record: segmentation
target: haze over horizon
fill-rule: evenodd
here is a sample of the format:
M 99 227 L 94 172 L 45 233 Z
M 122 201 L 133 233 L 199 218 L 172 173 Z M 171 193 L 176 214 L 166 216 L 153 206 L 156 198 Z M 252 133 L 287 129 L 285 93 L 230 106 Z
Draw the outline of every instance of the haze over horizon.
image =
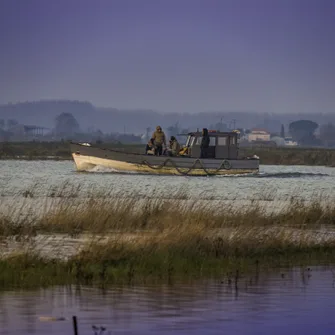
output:
M 60 0 L 56 1 L 30 0 L 1 0 L 0 5 L 0 41 L 1 45 L 0 62 L 0 104 L 45 99 L 64 99 L 88 101 L 99 107 L 112 107 L 126 109 L 152 109 L 164 112 L 199 112 L 209 110 L 236 110 L 278 113 L 290 113 L 335 112 L 335 36 L 335 1 L 329 0 L 200 0 L 110 0 Z

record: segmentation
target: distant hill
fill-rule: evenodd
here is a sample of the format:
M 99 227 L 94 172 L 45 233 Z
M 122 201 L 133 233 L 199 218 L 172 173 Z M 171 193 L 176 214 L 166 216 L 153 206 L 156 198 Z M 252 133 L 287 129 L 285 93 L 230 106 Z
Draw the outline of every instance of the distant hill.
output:
M 308 119 L 316 122 L 319 124 L 325 124 L 331 122 L 335 123 L 335 113 L 324 114 L 320 113 L 310 114 L 267 114 L 248 111 L 211 111 L 193 114 L 179 113 L 174 112 L 162 114 L 156 111 L 139 109 L 137 110 L 122 110 L 114 108 L 101 108 L 93 106 L 90 102 L 73 101 L 65 100 L 41 100 L 43 101 L 25 102 L 13 104 L 0 105 L 0 120 L 16 119 L 19 123 L 29 125 L 36 125 L 49 128 L 53 128 L 55 124 L 55 117 L 62 113 L 72 113 L 79 123 L 82 130 L 86 130 L 90 128 L 99 129 L 106 133 L 117 132 L 138 133 L 143 133 L 148 126 L 153 130 L 158 124 L 165 128 L 169 126 L 174 125 L 178 122 L 179 128 L 189 128 L 193 129 L 205 127 L 209 127 L 220 122 L 222 118 L 224 123 L 232 128 L 235 120 L 235 127 L 244 128 L 260 127 L 265 128 L 272 132 L 279 132 L 282 123 L 286 126 L 292 121 L 302 119 Z
M 92 120 L 92 116 L 95 112 L 95 109 L 91 103 L 87 102 L 72 101 L 54 100 L 48 101 L 26 102 L 14 104 L 0 105 L 0 119 L 16 119 L 19 123 L 31 125 L 32 124 L 50 128 L 54 127 L 54 121 L 56 116 L 64 112 L 72 113 L 77 118 L 85 122 L 87 120 Z

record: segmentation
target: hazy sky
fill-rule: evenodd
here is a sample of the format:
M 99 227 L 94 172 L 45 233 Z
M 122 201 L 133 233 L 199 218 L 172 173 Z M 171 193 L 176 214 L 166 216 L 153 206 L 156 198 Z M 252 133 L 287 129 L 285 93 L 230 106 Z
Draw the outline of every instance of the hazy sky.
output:
M 335 0 L 328 0 L 0 0 L 0 103 L 56 98 L 76 99 L 90 101 L 97 106 L 105 106 L 123 108 L 151 108 L 167 112 L 196 112 L 206 110 L 251 110 L 263 112 L 335 112 Z

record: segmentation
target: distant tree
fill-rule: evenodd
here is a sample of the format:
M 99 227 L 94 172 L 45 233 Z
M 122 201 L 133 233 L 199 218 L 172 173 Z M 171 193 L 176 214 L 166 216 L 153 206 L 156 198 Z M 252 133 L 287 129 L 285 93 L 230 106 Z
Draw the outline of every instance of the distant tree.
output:
M 293 140 L 297 141 L 299 144 L 306 145 L 312 145 L 316 143 L 316 139 L 314 133 L 317 128 L 318 128 L 318 124 L 315 122 L 308 120 L 298 120 L 298 121 L 291 122 L 289 126 L 289 130 L 292 136 Z
M 331 146 L 335 144 L 335 125 L 331 123 L 327 123 L 329 124 L 322 125 L 320 128 L 320 140 L 321 140 L 323 145 L 327 146 L 331 145 Z
M 67 135 L 72 135 L 79 132 L 80 130 L 79 124 L 78 122 L 71 113 L 62 113 L 56 117 L 55 122 L 55 130 L 56 134 Z
M 283 123 L 281 126 L 280 136 L 281 138 L 285 138 L 285 129 Z
M 15 119 L 8 119 L 7 122 L 7 127 L 8 129 L 13 127 L 17 125 L 18 124 L 20 123 Z
M 0 119 L 0 129 L 4 129 L 6 124 L 4 119 Z

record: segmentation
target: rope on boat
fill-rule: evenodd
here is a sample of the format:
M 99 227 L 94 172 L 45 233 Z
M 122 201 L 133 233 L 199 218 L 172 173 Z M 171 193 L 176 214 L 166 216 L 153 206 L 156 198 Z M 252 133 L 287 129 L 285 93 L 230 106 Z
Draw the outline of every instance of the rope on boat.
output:
M 164 167 L 169 163 L 176 169 L 178 173 L 185 176 L 189 174 L 191 170 L 193 170 L 197 164 L 198 163 L 200 164 L 200 168 L 208 175 L 216 175 L 218 171 L 222 169 L 229 170 L 232 168 L 231 163 L 227 160 L 223 160 L 219 167 L 212 172 L 212 173 L 207 170 L 200 159 L 196 159 L 191 167 L 185 171 L 183 171 L 179 168 L 178 167 L 174 161 L 169 158 L 168 158 L 160 165 L 151 165 L 148 161 L 144 160 L 141 164 L 147 165 L 149 168 L 157 170 L 161 169 Z M 102 150 L 107 151 L 128 154 L 127 152 L 117 150 L 108 148 L 101 148 Z M 134 153 L 130 153 L 133 155 L 140 155 L 142 154 Z
M 208 175 L 215 175 L 218 171 L 222 169 L 229 170 L 231 169 L 231 164 L 228 160 L 224 160 L 217 169 L 214 169 L 214 172 L 209 172 L 204 166 L 201 160 L 200 159 L 196 159 L 191 167 L 186 170 L 186 172 L 182 170 L 178 167 L 174 161 L 169 158 L 159 165 L 153 165 L 148 162 L 148 161 L 144 160 L 142 164 L 146 165 L 150 168 L 156 170 L 162 169 L 168 165 L 168 163 L 171 163 L 172 167 L 173 167 L 182 175 L 187 175 L 195 168 L 198 163 L 200 164 L 200 168 Z

